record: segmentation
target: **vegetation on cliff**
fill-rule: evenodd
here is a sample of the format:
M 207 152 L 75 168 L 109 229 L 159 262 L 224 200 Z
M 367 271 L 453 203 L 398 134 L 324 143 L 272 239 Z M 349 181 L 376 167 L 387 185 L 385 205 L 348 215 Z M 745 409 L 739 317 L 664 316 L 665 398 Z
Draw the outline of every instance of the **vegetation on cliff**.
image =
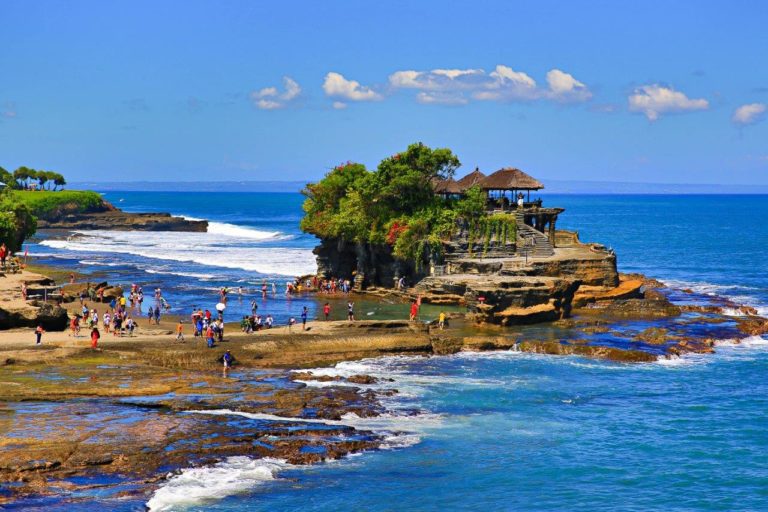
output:
M 27 205 L 17 199 L 10 190 L 3 190 L 0 194 L 0 241 L 6 244 L 9 250 L 15 252 L 20 250 L 25 239 L 30 236 L 36 231 L 37 225 L 36 219 Z
M 15 201 L 28 207 L 32 214 L 40 218 L 55 216 L 61 212 L 74 213 L 81 213 L 102 211 L 106 208 L 105 203 L 100 194 L 92 191 L 69 190 L 63 191 L 46 191 L 12 190 L 8 193 Z
M 28 189 L 50 190 L 52 188 L 55 190 L 66 185 L 66 180 L 62 174 L 52 171 L 36 170 L 25 166 L 21 166 L 12 173 L 1 167 L 0 168 L 0 181 L 8 187 L 21 190 Z
M 303 208 L 306 214 L 301 222 L 302 230 L 324 239 L 341 239 L 351 242 L 391 246 L 393 255 L 398 259 L 414 261 L 418 267 L 431 257 L 440 255 L 444 241 L 449 239 L 462 224 L 476 240 L 509 238 L 514 241 L 514 222 L 502 221 L 486 214 L 484 193 L 478 188 L 470 189 L 462 198 L 436 196 L 433 186 L 435 180 L 451 178 L 460 164 L 459 159 L 447 148 L 432 149 L 420 143 L 410 145 L 405 151 L 382 160 L 375 171 L 368 171 L 363 164 L 348 162 L 335 167 L 319 182 L 308 185 L 303 192 L 306 198 Z

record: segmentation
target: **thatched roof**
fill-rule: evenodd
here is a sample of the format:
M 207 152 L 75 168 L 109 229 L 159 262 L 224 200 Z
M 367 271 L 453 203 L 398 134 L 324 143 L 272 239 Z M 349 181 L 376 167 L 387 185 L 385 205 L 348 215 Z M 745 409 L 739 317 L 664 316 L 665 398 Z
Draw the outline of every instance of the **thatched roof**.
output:
M 543 189 L 544 185 L 540 182 L 524 172 L 515 168 L 505 168 L 499 170 L 482 180 L 479 185 L 485 190 L 536 190 Z
M 462 190 L 458 183 L 450 177 L 449 179 L 445 180 L 436 179 L 432 180 L 432 183 L 435 193 L 440 194 L 460 194 Z
M 475 185 L 480 183 L 486 176 L 477 167 L 476 169 L 462 178 L 456 181 L 463 191 L 468 189 Z

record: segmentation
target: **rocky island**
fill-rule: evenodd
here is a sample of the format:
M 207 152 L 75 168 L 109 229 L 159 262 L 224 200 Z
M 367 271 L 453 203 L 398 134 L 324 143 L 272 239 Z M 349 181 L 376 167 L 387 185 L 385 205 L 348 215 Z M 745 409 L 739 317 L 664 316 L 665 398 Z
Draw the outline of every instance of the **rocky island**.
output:
M 378 296 L 392 296 L 415 302 L 466 308 L 455 320 L 464 327 L 459 337 L 441 333 L 432 348 L 439 352 L 472 348 L 509 348 L 555 354 L 580 354 L 626 361 L 649 361 L 690 352 L 713 352 L 716 339 L 739 339 L 762 330 L 768 323 L 753 310 L 724 299 L 671 289 L 647 276 L 619 274 L 615 252 L 598 243 L 583 243 L 576 232 L 556 229 L 558 218 L 566 210 L 556 205 L 546 205 L 541 199 L 531 200 L 531 193 L 545 188 L 541 182 L 517 168 L 503 168 L 487 176 L 477 169 L 458 180 L 452 178 L 460 162 L 448 149 L 432 149 L 418 143 L 382 161 L 374 172 L 349 162 L 333 169 L 322 181 L 307 186 L 303 229 L 321 238 L 315 251 L 320 277 L 354 276 L 354 287 L 358 292 Z M 487 329 L 492 326 L 515 327 L 545 323 L 551 326 L 544 336 L 537 330 L 502 331 L 489 342 Z

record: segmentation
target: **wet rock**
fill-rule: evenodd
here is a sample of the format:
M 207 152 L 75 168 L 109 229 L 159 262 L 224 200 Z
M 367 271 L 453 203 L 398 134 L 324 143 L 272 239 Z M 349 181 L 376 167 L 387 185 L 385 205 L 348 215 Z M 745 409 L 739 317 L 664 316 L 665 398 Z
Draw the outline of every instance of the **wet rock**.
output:
M 650 344 L 658 345 L 665 344 L 670 338 L 669 332 L 666 328 L 650 327 L 641 332 L 634 337 L 635 340 Z
M 657 360 L 657 356 L 649 353 L 637 350 L 623 350 L 618 348 L 592 345 L 562 343 L 558 341 L 523 341 L 517 345 L 520 351 L 535 353 L 557 355 L 577 355 L 602 359 L 606 359 L 619 362 L 651 362 Z
M 631 299 L 611 302 L 599 310 L 606 316 L 617 318 L 660 318 L 675 317 L 681 315 L 682 311 L 679 307 L 673 304 L 665 297 L 656 299 L 657 300 L 635 299 Z
M 356 384 L 374 384 L 378 382 L 378 379 L 369 375 L 352 375 L 346 379 L 348 382 Z
M 748 317 L 746 318 L 741 318 L 737 319 L 738 330 L 750 336 L 759 336 L 768 333 L 768 319 L 761 317 Z

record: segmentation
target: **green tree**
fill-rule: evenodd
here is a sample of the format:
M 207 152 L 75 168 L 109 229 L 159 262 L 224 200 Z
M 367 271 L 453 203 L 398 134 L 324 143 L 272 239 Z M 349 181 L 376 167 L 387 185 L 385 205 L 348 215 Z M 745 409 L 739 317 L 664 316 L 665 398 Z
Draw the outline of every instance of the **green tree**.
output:
M 35 233 L 37 226 L 36 218 L 32 215 L 28 207 L 14 199 L 12 190 L 4 189 L 0 194 L 0 241 L 4 241 L 10 250 L 15 252 L 20 250 L 25 239 Z
M 2 167 L 0 167 L 0 180 L 5 186 L 9 188 L 13 188 L 16 183 L 12 173 L 11 173 Z
M 26 183 L 30 176 L 30 169 L 24 166 L 21 166 L 15 170 L 13 174 L 13 178 L 17 183 L 20 188 L 26 188 Z
M 60 187 L 63 188 L 66 183 L 67 183 L 63 175 L 54 172 L 53 175 L 52 179 L 50 178 L 54 184 L 54 190 L 56 190 Z
M 47 183 L 49 179 L 49 175 L 50 175 L 48 171 L 41 170 L 36 172 L 36 178 L 41 189 L 42 191 L 45 187 L 46 181 Z

